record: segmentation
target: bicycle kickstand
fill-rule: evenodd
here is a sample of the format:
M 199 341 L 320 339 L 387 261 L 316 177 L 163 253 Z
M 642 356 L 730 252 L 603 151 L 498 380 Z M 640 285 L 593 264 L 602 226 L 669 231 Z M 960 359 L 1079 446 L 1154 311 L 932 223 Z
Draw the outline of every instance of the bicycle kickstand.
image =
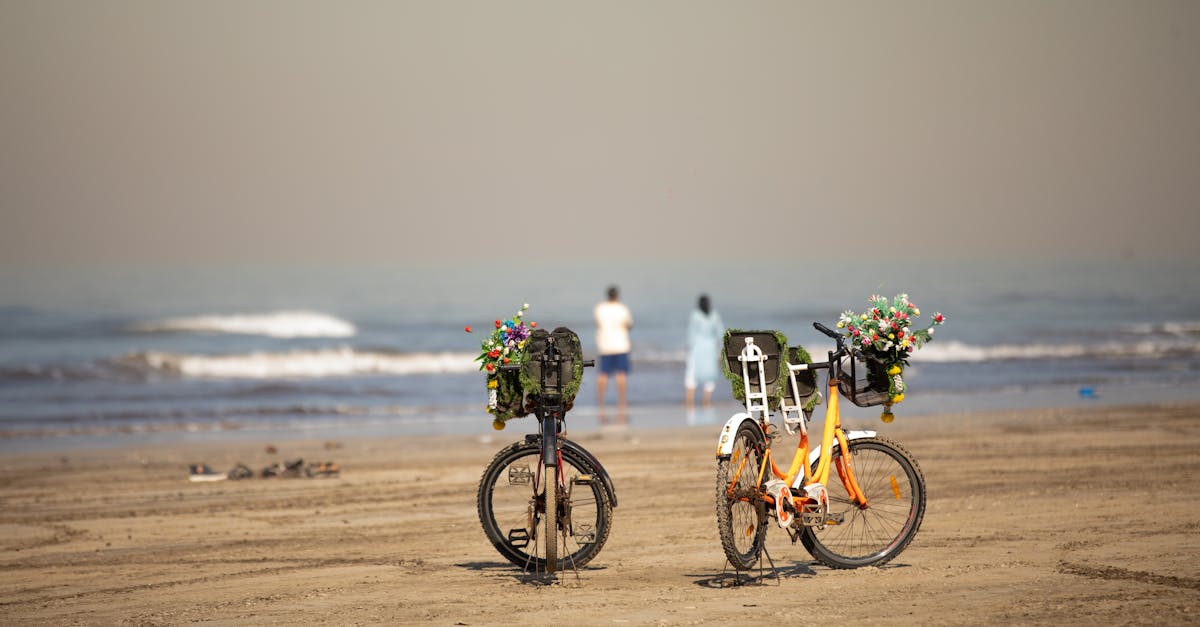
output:
M 778 570 L 773 560 L 765 546 L 763 548 L 763 556 L 766 562 L 769 562 L 771 569 L 771 574 L 769 577 L 776 579 L 777 585 L 781 585 Z M 761 583 L 769 576 L 765 574 L 764 563 L 764 559 L 759 559 L 759 572 L 758 581 Z M 734 567 L 734 585 L 739 586 L 744 585 L 740 577 L 741 571 Z M 725 559 L 722 572 L 722 577 L 727 576 L 729 572 L 728 568 L 732 565 L 728 558 Z

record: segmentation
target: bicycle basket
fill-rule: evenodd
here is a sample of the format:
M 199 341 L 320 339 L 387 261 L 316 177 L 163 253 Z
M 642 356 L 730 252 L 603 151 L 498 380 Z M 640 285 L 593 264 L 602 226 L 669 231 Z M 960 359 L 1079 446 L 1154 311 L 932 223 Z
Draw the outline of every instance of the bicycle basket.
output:
M 565 327 L 558 327 L 552 333 L 541 329 L 534 330 L 526 341 L 526 356 L 520 372 L 520 383 L 528 395 L 555 399 L 570 408 L 581 384 L 583 363 L 581 343 L 576 333 Z M 561 360 L 557 366 L 542 363 L 541 359 L 547 351 L 552 336 Z
M 845 355 L 840 358 L 840 373 L 838 381 L 838 387 L 841 394 L 857 406 L 868 407 L 883 404 L 889 400 L 889 383 L 884 362 L 855 350 L 853 356 Z
M 499 371 L 490 376 L 497 382 L 496 397 L 496 406 L 491 411 L 494 415 L 503 420 L 522 417 L 531 413 L 532 409 L 527 406 L 524 392 L 521 385 L 519 373 L 515 371 Z
M 781 376 L 781 357 L 787 349 L 785 336 L 777 331 L 747 331 L 732 329 L 726 331 L 722 364 L 725 376 L 730 381 L 733 395 L 736 400 L 745 402 L 746 385 L 750 386 L 751 392 L 758 392 L 759 372 L 759 363 L 747 362 L 749 381 L 744 381 L 742 375 L 742 362 L 738 359 L 746 345 L 746 338 L 751 338 L 767 359 L 762 365 L 762 372 L 766 387 L 768 406 L 772 409 L 778 409 L 787 375 Z

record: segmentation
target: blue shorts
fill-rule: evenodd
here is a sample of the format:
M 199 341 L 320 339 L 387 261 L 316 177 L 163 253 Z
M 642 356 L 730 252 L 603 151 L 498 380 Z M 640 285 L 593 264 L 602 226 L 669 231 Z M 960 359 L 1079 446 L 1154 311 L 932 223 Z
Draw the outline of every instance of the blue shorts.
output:
M 622 354 L 599 355 L 600 361 L 599 366 L 600 372 L 606 375 L 611 375 L 619 373 L 628 373 L 630 369 L 629 353 L 620 353 Z

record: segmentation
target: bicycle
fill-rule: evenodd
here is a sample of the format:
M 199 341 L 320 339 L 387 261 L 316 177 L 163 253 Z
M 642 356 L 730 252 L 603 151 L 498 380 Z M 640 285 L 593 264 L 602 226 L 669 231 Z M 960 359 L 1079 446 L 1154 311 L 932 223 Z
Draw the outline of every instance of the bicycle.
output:
M 716 509 L 719 533 L 726 557 L 736 570 L 750 570 L 762 558 L 768 521 L 772 519 L 821 563 L 836 570 L 881 565 L 896 557 L 909 545 L 921 525 L 926 503 L 925 483 L 919 464 L 897 442 L 877 436 L 875 431 L 844 431 L 838 403 L 839 392 L 858 406 L 870 406 L 888 402 L 886 382 L 880 390 L 875 364 L 870 363 L 859 350 L 845 347 L 842 336 L 817 322 L 813 327 L 836 341 L 836 350 L 829 352 L 827 362 L 799 364 L 782 350 L 773 332 L 744 332 L 727 334 L 725 355 L 731 368 L 740 365 L 746 410 L 733 415 L 723 427 L 717 449 Z M 800 431 L 800 440 L 786 473 L 776 465 L 770 444 L 780 433 L 770 421 L 772 391 L 783 383 L 787 393 L 779 396 L 778 407 L 789 435 Z M 813 413 L 800 402 L 806 394 L 817 392 L 817 370 L 828 370 L 828 400 L 820 444 L 809 452 L 807 423 Z M 836 470 L 837 481 L 831 486 L 831 472 Z
M 539 392 L 530 396 L 539 427 L 538 434 L 529 434 L 496 454 L 481 477 L 477 497 L 477 508 L 485 534 L 502 556 L 526 571 L 554 574 L 562 563 L 576 569 L 585 565 L 598 554 L 609 536 L 612 513 L 618 502 L 612 480 L 597 458 L 562 432 L 570 401 L 562 395 L 563 386 L 574 367 L 572 357 L 564 355 L 550 334 L 545 352 L 529 357 L 540 378 Z M 502 371 L 515 371 L 524 367 L 519 365 L 500 366 Z M 582 360 L 582 366 L 594 366 L 593 360 Z

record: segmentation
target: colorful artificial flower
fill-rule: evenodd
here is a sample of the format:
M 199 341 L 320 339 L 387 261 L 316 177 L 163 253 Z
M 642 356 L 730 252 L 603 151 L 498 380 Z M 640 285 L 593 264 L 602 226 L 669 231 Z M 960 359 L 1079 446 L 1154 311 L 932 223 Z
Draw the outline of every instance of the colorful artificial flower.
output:
M 883 363 L 887 371 L 889 386 L 889 398 L 881 418 L 887 423 L 892 418 L 891 405 L 904 399 L 905 385 L 901 375 L 911 353 L 932 339 L 935 327 L 945 322 L 945 316 L 939 312 L 934 314 L 930 326 L 924 329 L 911 329 L 913 319 L 920 316 L 920 309 L 910 301 L 907 294 L 898 294 L 891 301 L 879 295 L 873 295 L 867 300 L 871 307 L 868 313 L 859 314 L 848 310 L 842 313 L 838 321 L 838 326 L 853 345 L 860 346 L 863 353 Z
M 503 398 L 507 389 L 500 385 L 500 365 L 522 364 L 525 357 L 523 349 L 532 329 L 537 326 L 535 322 L 525 323 L 523 319 L 524 313 L 530 306 L 525 302 L 512 318 L 494 320 L 494 330 L 480 342 L 480 355 L 474 360 L 480 362 L 480 370 L 487 372 L 487 388 L 489 392 L 488 412 L 494 416 L 493 426 L 497 429 L 503 429 L 505 422 L 512 414 L 505 414 L 513 399 Z M 473 329 L 468 325 L 463 328 L 468 334 Z

